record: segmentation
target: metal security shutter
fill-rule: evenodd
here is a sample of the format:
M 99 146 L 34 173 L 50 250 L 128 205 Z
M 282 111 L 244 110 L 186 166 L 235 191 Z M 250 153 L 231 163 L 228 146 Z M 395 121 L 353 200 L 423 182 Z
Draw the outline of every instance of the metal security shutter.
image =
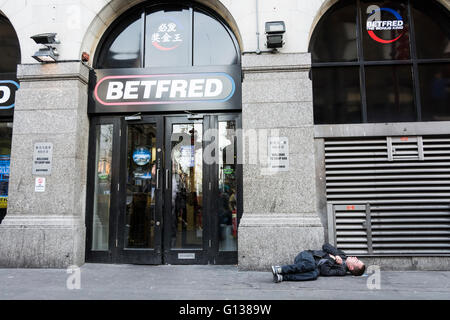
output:
M 330 226 L 337 246 L 350 254 L 399 255 L 423 255 L 450 254 L 450 136 L 442 137 L 394 137 L 325 139 L 326 190 Z

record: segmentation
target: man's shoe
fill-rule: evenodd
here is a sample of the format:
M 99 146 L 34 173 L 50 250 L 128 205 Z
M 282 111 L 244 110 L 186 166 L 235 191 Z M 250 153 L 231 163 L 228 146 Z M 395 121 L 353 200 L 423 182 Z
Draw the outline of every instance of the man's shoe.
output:
M 272 272 L 275 277 L 276 274 L 280 274 L 282 271 L 280 266 L 272 266 L 271 269 L 272 267 Z
M 283 281 L 283 276 L 279 274 L 275 274 L 277 275 L 274 275 L 273 280 L 275 283 L 278 283 Z

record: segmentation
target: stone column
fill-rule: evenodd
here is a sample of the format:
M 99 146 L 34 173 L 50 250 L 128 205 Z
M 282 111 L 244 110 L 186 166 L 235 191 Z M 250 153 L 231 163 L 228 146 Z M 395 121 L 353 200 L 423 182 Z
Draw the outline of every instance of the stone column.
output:
M 0 227 L 0 267 L 15 267 L 64 268 L 70 265 L 80 265 L 84 264 L 85 242 L 85 212 L 88 135 L 89 122 L 87 114 L 87 88 L 89 69 L 80 62 L 58 62 L 60 63 L 19 65 L 17 74 L 21 87 L 17 92 L 14 116 L 8 205 L 7 214 Z M 34 144 L 40 142 L 49 142 L 53 144 L 53 156 L 51 175 L 41 176 L 46 178 L 45 192 L 35 192 L 35 178 L 40 176 L 32 174 L 33 154 Z
M 269 270 L 270 265 L 290 264 L 299 251 L 307 249 L 321 248 L 324 240 L 324 229 L 316 209 L 316 194 L 312 89 L 312 83 L 308 75 L 311 66 L 310 53 L 290 54 L 278 54 L 244 55 L 242 60 L 244 76 L 243 91 L 242 124 L 245 136 L 250 136 L 256 132 L 258 136 L 258 163 L 252 163 L 251 158 L 255 151 L 250 142 L 244 143 L 243 188 L 244 211 L 239 226 L 239 268 L 243 270 Z M 266 171 L 267 147 L 265 143 L 270 136 L 287 137 L 289 142 L 289 171 L 271 173 Z

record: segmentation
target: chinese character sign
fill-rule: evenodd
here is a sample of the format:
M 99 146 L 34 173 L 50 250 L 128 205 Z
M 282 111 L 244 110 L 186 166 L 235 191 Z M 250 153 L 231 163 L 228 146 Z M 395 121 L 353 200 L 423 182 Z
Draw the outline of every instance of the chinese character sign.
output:
M 161 23 L 158 27 L 157 31 L 152 34 L 151 39 L 152 45 L 158 49 L 164 51 L 168 51 L 176 49 L 183 41 L 183 37 L 178 28 L 177 24 L 173 22 L 166 23 Z

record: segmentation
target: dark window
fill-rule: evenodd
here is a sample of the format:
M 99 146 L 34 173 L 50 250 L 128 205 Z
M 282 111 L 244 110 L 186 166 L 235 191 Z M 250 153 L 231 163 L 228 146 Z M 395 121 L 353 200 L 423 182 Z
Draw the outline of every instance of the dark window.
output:
M 365 70 L 367 94 L 367 122 L 391 122 L 416 121 L 416 115 L 413 95 L 411 66 L 395 65 L 393 66 L 368 66 Z
M 334 9 L 327 12 L 323 18 L 319 21 L 311 38 L 311 53 L 313 61 L 318 62 L 351 61 L 357 61 L 356 24 L 356 7 L 352 5 L 348 5 L 350 1 L 343 1 L 338 3 Z
M 208 15 L 202 12 L 195 11 L 194 16 L 194 65 L 230 65 L 238 63 L 238 54 L 232 39 L 228 31 L 220 22 Z
M 421 1 L 417 0 L 389 1 L 349 0 L 337 2 L 319 21 L 311 37 L 310 48 L 312 63 L 314 106 L 314 120 L 316 124 L 330 124 L 364 122 L 393 122 L 450 120 L 449 80 L 450 50 L 450 12 L 436 1 Z M 355 39 L 342 30 L 351 30 L 350 25 L 355 26 Z M 356 47 L 356 57 L 351 55 L 355 52 L 352 47 Z M 360 104 L 355 103 L 359 98 Z
M 313 69 L 313 96 L 315 107 L 314 113 L 315 123 L 319 124 L 330 123 L 357 123 L 361 122 L 361 100 L 359 82 L 359 69 L 356 67 L 347 67 L 329 68 L 323 67 Z
M 19 42 L 15 31 L 8 19 L 4 17 L 0 13 L 0 46 L 1 50 L 0 69 L 0 73 L 15 73 L 17 68 L 17 64 L 20 63 L 21 58 L 20 51 Z
M 412 8 L 412 13 L 415 24 L 415 35 L 417 50 L 417 57 L 423 59 L 429 59 L 450 58 L 450 22 L 449 13 L 443 10 L 444 9 L 431 1 L 414 1 L 414 5 Z
M 450 64 L 424 64 L 419 66 L 420 84 L 422 103 L 422 121 L 428 121 L 443 120 L 450 121 Z
M 205 9 L 196 5 L 192 7 L 172 4 L 163 6 L 159 5 L 144 6 L 130 14 L 126 14 L 124 19 L 120 20 L 107 31 L 101 42 L 100 51 L 96 54 L 97 59 L 93 66 L 98 69 L 105 68 L 166 67 L 170 66 L 179 67 L 197 65 L 228 65 L 240 63 L 240 56 L 236 41 L 230 29 L 221 21 Z
M 99 57 L 98 65 L 102 68 L 134 68 L 141 67 L 141 15 L 134 15 L 124 21 L 113 29 L 105 43 Z

